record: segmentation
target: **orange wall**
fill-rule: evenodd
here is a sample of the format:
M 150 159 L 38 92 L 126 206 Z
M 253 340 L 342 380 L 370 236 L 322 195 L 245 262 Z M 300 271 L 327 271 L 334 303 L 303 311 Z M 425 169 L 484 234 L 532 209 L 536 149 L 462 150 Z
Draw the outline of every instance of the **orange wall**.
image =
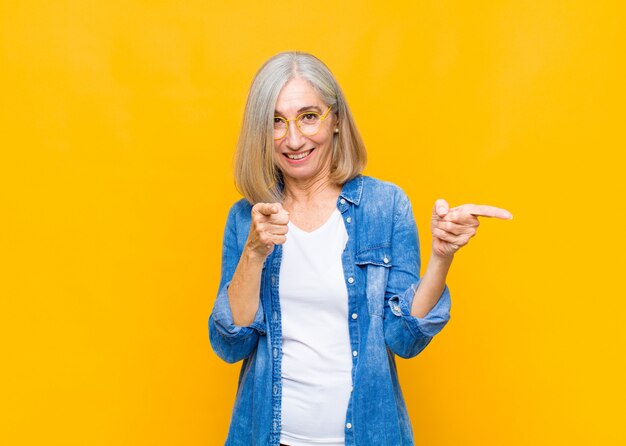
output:
M 206 327 L 219 277 L 221 236 L 229 204 L 238 198 L 231 175 L 232 155 L 249 82 L 261 62 L 282 49 L 313 51 L 331 67 L 343 86 L 370 152 L 368 174 L 400 184 L 412 199 L 425 254 L 429 244 L 428 219 L 434 199 L 444 197 L 454 205 L 472 201 L 506 207 L 516 216 L 512 222 L 484 220 L 479 236 L 457 256 L 449 282 L 453 293 L 453 320 L 420 357 L 400 362 L 400 376 L 419 444 L 434 446 L 485 445 L 624 444 L 625 315 L 622 274 L 624 203 L 623 195 L 625 7 L 623 2 L 559 1 L 471 1 L 341 2 L 216 2 L 44 0 L 0 3 L 0 106 L 2 278 L 0 282 L 2 355 L 0 443 L 10 445 L 216 445 L 224 442 L 240 366 L 223 364 L 210 350 Z

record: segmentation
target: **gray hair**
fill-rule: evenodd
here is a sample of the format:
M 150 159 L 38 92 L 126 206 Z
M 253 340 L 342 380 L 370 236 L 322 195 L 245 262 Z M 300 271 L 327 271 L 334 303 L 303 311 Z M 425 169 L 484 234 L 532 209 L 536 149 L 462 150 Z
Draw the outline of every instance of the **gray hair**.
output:
M 250 203 L 282 201 L 281 192 L 282 175 L 274 162 L 273 116 L 277 99 L 283 87 L 292 79 L 299 77 L 309 82 L 337 117 L 339 132 L 334 134 L 334 139 L 330 171 L 331 181 L 340 185 L 360 174 L 366 163 L 366 150 L 342 91 L 334 76 L 323 62 L 311 54 L 300 52 L 282 52 L 272 57 L 260 68 L 252 82 L 246 104 L 242 126 L 238 142 L 234 168 L 235 183 L 238 189 Z

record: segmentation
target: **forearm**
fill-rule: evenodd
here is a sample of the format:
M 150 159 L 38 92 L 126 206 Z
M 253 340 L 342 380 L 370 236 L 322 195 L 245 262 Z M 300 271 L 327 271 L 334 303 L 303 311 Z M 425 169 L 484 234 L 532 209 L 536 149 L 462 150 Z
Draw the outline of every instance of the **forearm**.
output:
M 261 277 L 264 260 L 246 250 L 244 250 L 228 288 L 228 297 L 234 324 L 240 326 L 245 326 L 250 325 L 253 321 L 259 306 Z
M 439 299 L 445 287 L 446 278 L 454 256 L 441 257 L 433 254 L 428 265 L 425 273 L 423 276 L 415 293 L 411 309 L 411 315 L 415 317 L 421 318 L 425 317 L 428 313 L 435 305 Z

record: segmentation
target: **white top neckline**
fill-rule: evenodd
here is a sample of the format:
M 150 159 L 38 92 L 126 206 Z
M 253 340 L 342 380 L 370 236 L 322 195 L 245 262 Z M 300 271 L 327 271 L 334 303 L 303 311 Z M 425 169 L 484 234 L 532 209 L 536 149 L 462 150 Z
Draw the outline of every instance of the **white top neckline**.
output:
M 300 228 L 290 221 L 288 223 L 288 228 L 296 230 L 297 232 L 306 236 L 311 236 L 317 233 L 323 231 L 327 227 L 331 225 L 338 216 L 339 218 L 341 214 L 336 207 L 334 210 L 324 223 L 322 225 L 311 231 L 306 231 Z

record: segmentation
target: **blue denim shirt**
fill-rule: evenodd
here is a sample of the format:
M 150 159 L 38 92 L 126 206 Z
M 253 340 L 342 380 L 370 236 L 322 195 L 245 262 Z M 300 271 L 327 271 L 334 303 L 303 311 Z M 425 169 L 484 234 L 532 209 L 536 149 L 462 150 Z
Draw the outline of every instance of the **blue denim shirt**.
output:
M 353 385 L 345 420 L 345 444 L 359 446 L 406 446 L 414 444 L 412 428 L 398 380 L 395 357 L 411 358 L 420 353 L 449 320 L 450 296 L 447 286 L 432 310 L 423 318 L 411 317 L 410 310 L 415 291 L 419 283 L 420 257 L 417 231 L 410 203 L 405 193 L 398 186 L 369 177 L 359 176 L 344 184 L 337 201 L 337 208 L 342 214 L 349 238 L 342 256 L 343 273 L 348 291 L 349 331 L 352 354 L 352 379 Z M 227 294 L 227 289 L 247 240 L 251 222 L 251 205 L 244 198 L 234 204 L 228 216 L 223 243 L 222 274 L 218 293 L 209 322 L 209 334 L 212 347 L 219 357 L 230 363 L 243 360 L 226 446 L 278 446 L 281 432 L 281 368 L 282 346 L 279 276 L 282 250 L 278 244 L 264 262 L 261 280 L 260 304 L 253 322 L 248 327 L 234 325 Z

